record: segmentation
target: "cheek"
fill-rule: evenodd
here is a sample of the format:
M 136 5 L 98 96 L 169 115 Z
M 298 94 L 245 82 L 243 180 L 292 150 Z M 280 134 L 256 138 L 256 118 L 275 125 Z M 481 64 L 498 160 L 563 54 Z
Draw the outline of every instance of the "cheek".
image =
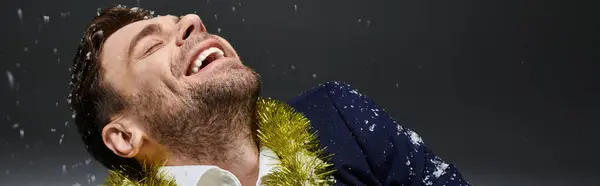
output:
M 159 89 L 170 92 L 174 93 L 181 92 L 183 86 L 177 79 L 174 75 L 172 71 L 172 66 L 177 65 L 175 60 L 177 58 L 168 50 L 164 48 L 147 57 L 146 59 L 137 62 L 136 66 L 138 79 L 142 80 L 144 85 L 148 88 Z
M 135 69 L 136 73 L 135 73 L 138 80 L 144 82 L 142 83 L 147 83 L 155 85 L 160 82 L 167 80 L 171 73 L 170 70 L 170 63 L 168 56 L 161 53 L 156 53 L 147 57 L 143 60 L 136 62 L 134 69 Z

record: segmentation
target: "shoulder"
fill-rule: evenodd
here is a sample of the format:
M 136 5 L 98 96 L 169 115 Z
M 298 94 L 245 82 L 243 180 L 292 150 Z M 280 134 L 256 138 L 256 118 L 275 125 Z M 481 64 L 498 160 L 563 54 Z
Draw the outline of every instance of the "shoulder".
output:
M 393 122 L 387 113 L 382 109 L 372 100 L 370 98 L 348 83 L 341 81 L 332 81 L 330 82 L 322 83 L 310 90 L 304 92 L 292 100 L 290 103 L 294 104 L 298 104 L 301 102 L 309 102 L 309 105 L 315 105 L 315 103 L 326 101 L 330 105 L 337 110 L 340 115 L 348 117 L 352 117 L 350 121 L 360 119 L 385 119 L 389 122 Z
M 368 185 L 377 185 L 383 183 L 399 183 L 417 185 L 435 183 L 439 185 L 468 185 L 461 177 L 454 165 L 444 162 L 429 149 L 417 133 L 401 125 L 389 114 L 368 97 L 347 83 L 336 81 L 321 84 L 293 99 L 292 103 L 295 108 L 306 115 L 318 133 L 321 144 L 327 147 L 327 152 L 334 154 L 332 161 L 336 165 L 338 179 L 349 185 L 360 183 Z M 362 173 L 359 177 L 357 171 Z M 370 173 L 368 177 L 363 176 Z
M 304 113 L 309 119 L 314 120 L 318 126 L 323 118 L 339 118 L 336 123 L 342 124 L 352 133 L 370 136 L 377 133 L 377 136 L 398 135 L 404 132 L 394 119 L 373 101 L 354 87 L 347 83 L 340 81 L 334 81 L 321 84 L 301 94 L 290 102 L 292 106 L 299 111 Z

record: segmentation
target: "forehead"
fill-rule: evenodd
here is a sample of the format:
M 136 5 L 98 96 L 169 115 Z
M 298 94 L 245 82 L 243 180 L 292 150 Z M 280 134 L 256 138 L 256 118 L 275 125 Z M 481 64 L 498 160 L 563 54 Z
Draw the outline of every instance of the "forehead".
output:
M 168 15 L 170 16 L 161 16 L 150 19 L 142 20 L 131 23 L 119 29 L 106 39 L 102 47 L 102 59 L 108 59 L 105 57 L 116 56 L 121 56 L 125 55 L 130 44 L 130 42 L 146 25 L 154 23 L 160 23 L 168 21 L 173 21 L 173 19 L 178 17 Z
M 124 55 L 126 51 L 123 49 L 129 47 L 129 41 L 146 25 L 153 21 L 153 19 L 148 20 L 143 20 L 131 23 L 119 29 L 106 39 L 106 40 L 102 47 L 103 55 L 102 59 L 106 59 L 107 56 Z M 121 52 L 122 54 L 118 53 Z M 153 18 L 156 19 L 158 18 Z

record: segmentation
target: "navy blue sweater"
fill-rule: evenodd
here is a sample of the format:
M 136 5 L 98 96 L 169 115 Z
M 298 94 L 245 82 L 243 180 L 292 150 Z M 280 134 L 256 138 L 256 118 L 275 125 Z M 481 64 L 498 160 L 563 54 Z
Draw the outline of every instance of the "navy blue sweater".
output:
M 333 153 L 331 161 L 336 169 L 334 176 L 336 180 L 336 185 L 366 185 L 370 186 L 385 185 L 401 185 L 406 186 L 429 185 L 449 186 L 470 185 L 462 177 L 455 166 L 442 160 L 424 145 L 420 137 L 414 132 L 407 128 L 400 125 L 392 118 L 368 98 L 346 84 L 335 82 L 330 82 L 319 86 L 298 96 L 288 103 L 298 111 L 302 113 L 311 121 L 313 129 L 317 131 L 321 146 L 327 147 L 325 153 Z

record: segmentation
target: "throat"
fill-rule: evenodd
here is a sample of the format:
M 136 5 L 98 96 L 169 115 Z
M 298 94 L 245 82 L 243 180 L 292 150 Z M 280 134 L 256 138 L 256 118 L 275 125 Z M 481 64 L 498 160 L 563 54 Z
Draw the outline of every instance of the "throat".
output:
M 181 124 L 175 125 L 164 130 L 161 134 L 165 134 L 161 142 L 171 154 L 168 160 L 168 164 L 177 165 L 215 165 L 224 168 L 238 164 L 244 164 L 249 161 L 249 157 L 258 157 L 258 147 L 256 142 L 254 128 L 256 119 L 254 119 L 253 109 L 242 110 L 240 109 L 233 109 L 231 105 L 221 106 L 214 104 L 208 104 L 214 106 L 202 106 L 202 108 L 211 108 L 213 109 L 199 110 L 188 113 L 182 114 L 183 118 L 198 118 L 181 120 Z M 167 131 L 172 128 L 180 128 L 175 132 Z
M 194 155 L 190 154 L 182 154 L 180 153 L 172 155 L 167 162 L 167 166 L 199 165 L 207 165 L 216 166 L 230 172 L 236 176 L 243 186 L 251 186 L 255 185 L 258 179 L 259 167 L 259 150 L 253 138 L 247 138 L 244 140 L 239 140 L 226 146 L 230 148 L 224 148 L 222 152 L 210 151 L 215 154 L 207 154 L 206 151 Z M 199 152 L 196 150 L 192 150 L 192 152 Z
M 255 144 L 253 138 L 246 138 L 242 140 L 235 140 L 234 142 L 224 143 L 208 147 L 203 145 L 201 147 L 195 146 L 187 146 L 187 150 L 180 150 L 185 147 L 179 147 L 176 149 L 171 150 L 171 156 L 169 156 L 167 165 L 171 166 L 192 165 L 215 165 L 224 168 L 234 166 L 237 164 L 242 164 L 246 165 L 254 159 L 258 160 L 258 148 Z

